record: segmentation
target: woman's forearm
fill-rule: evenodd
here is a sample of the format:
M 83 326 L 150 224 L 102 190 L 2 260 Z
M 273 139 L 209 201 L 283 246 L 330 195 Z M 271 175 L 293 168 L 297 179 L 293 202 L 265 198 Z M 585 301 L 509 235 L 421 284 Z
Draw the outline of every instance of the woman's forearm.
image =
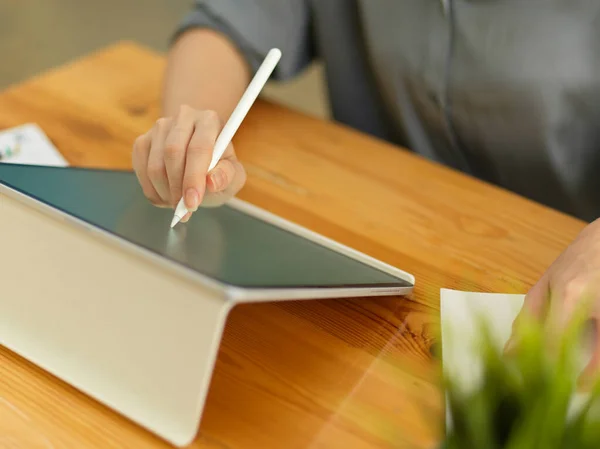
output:
M 226 37 L 214 31 L 206 29 L 198 29 L 189 31 L 182 35 L 170 50 L 164 83 L 162 107 L 162 116 L 171 117 L 176 115 L 182 105 L 187 105 L 200 110 L 213 110 L 217 112 L 223 122 L 227 120 L 241 97 L 250 80 L 250 70 L 243 57 Z

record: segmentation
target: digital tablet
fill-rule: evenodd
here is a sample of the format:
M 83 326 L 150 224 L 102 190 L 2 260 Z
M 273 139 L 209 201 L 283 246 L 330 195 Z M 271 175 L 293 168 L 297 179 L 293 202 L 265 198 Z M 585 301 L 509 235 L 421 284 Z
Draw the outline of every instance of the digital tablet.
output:
M 145 198 L 134 173 L 126 171 L 23 165 L 0 163 L 0 195 L 5 194 L 96 234 L 109 242 L 130 250 L 203 283 L 210 283 L 226 290 L 231 297 L 241 299 L 274 299 L 398 295 L 410 293 L 414 285 L 414 277 L 408 273 L 367 256 L 242 201 L 234 200 L 223 206 L 214 208 L 200 208 L 189 221 L 170 228 L 174 210 L 152 206 Z

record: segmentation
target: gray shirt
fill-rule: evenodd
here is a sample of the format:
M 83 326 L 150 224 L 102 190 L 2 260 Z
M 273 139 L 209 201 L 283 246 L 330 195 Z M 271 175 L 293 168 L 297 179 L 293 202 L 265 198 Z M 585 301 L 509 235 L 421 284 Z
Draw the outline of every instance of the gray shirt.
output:
M 192 27 L 211 27 L 230 36 L 255 70 L 271 47 L 279 47 L 284 55 L 273 77 L 283 81 L 296 75 L 317 57 L 324 61 L 331 107 L 335 120 L 400 145 L 431 159 L 588 221 L 600 216 L 600 3 L 596 0 L 196 0 L 194 10 L 185 18 L 178 33 Z

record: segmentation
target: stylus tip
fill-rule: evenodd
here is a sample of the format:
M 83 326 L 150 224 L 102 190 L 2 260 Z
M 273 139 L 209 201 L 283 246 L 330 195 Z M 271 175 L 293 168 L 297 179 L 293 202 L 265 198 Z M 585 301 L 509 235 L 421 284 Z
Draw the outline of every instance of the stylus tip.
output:
M 171 223 L 171 228 L 173 228 L 180 222 L 181 218 L 176 215 L 175 215 Z
M 184 202 L 184 201 L 183 197 L 179 202 L 175 210 L 175 212 L 174 217 L 171 223 L 171 228 L 172 228 L 179 223 L 188 212 Z

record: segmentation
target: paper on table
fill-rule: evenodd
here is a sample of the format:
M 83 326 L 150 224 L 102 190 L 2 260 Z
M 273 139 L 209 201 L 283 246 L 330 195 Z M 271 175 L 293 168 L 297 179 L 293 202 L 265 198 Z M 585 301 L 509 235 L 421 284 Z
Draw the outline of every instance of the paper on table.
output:
M 494 341 L 503 348 L 511 335 L 513 323 L 522 307 L 525 295 L 465 292 L 446 289 L 441 289 L 442 352 L 444 371 L 468 391 L 478 386 L 481 374 L 481 361 L 478 354 L 478 330 L 481 320 L 488 325 Z M 572 413 L 585 399 L 585 395 L 577 394 L 573 400 Z M 589 360 L 589 355 L 582 355 L 582 361 Z M 447 412 L 447 422 L 450 427 L 451 418 Z
M 511 334 L 513 322 L 523 305 L 524 295 L 499 294 L 466 292 L 445 289 L 441 289 L 442 344 L 444 369 L 452 378 L 460 381 L 463 387 L 468 388 L 477 384 L 480 374 L 480 360 L 477 353 L 478 331 L 479 320 L 484 320 L 490 327 L 491 334 L 498 345 L 505 345 Z
M 60 166 L 68 166 L 67 162 L 58 150 L 54 146 L 42 130 L 36 124 L 26 124 L 24 125 L 9 129 L 0 132 L 0 148 L 8 147 L 13 148 L 16 146 L 18 137 L 20 137 L 21 148 L 19 153 L 1 162 L 10 163 L 39 165 Z

